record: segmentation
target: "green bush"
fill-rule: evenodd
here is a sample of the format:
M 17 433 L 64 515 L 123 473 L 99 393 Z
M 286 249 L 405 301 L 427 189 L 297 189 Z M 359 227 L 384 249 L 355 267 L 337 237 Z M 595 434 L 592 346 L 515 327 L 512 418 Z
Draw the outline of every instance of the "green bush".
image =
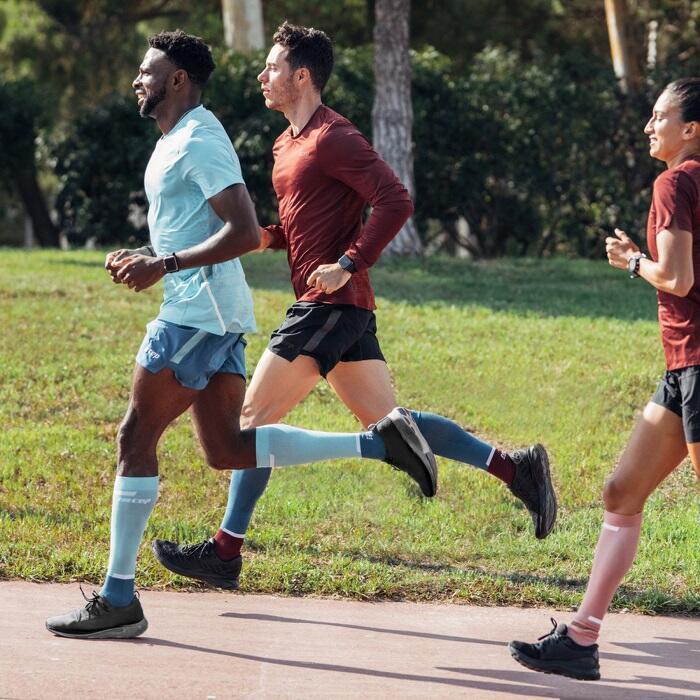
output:
M 649 159 L 643 128 L 654 93 L 666 82 L 666 76 L 655 76 L 642 95 L 632 100 L 621 95 L 607 63 L 590 55 L 537 56 L 528 61 L 504 49 L 488 47 L 475 57 L 466 75 L 456 75 L 450 60 L 430 48 L 413 54 L 414 145 L 416 188 L 416 221 L 425 239 L 443 231 L 456 238 L 456 223 L 461 217 L 468 222 L 471 235 L 466 243 L 476 255 L 601 255 L 603 237 L 615 224 L 641 234 L 651 184 L 659 166 Z M 145 229 L 128 222 L 128 211 L 143 206 L 142 173 L 157 136 L 150 121 L 139 119 L 133 99 L 114 98 L 73 122 L 54 150 L 61 187 L 57 202 L 61 225 L 71 241 L 79 244 L 92 237 L 104 244 L 146 237 Z M 218 66 L 204 94 L 204 103 L 216 113 L 231 136 L 262 223 L 277 220 L 277 204 L 271 184 L 272 144 L 288 124 L 281 114 L 265 109 L 257 77 L 265 58 L 262 52 L 247 58 L 224 51 L 216 57 Z M 336 67 L 324 96 L 326 104 L 351 119 L 369 137 L 373 96 L 372 49 L 368 47 L 337 51 Z
M 0 102 L 3 106 L 0 112 L 0 185 L 7 191 L 12 190 L 12 181 L 17 171 L 34 168 L 35 158 L 35 141 L 37 134 L 37 126 L 42 112 L 36 88 L 30 80 L 6 81 L 0 74 Z
M 140 243 L 147 240 L 148 233 L 144 215 L 146 204 L 143 182 L 144 171 L 158 134 L 153 121 L 139 117 L 135 99 L 113 96 L 94 109 L 81 113 L 69 126 L 51 151 L 60 188 L 55 203 L 60 227 L 71 244 L 81 245 L 91 240 L 100 246 L 120 243 Z
M 272 158 L 272 147 L 276 137 L 288 126 L 282 115 L 276 112 L 272 112 L 265 107 L 257 77 L 265 62 L 265 53 L 259 52 L 252 56 L 243 56 L 227 52 L 216 56 L 217 67 L 204 91 L 203 103 L 216 114 L 229 134 L 240 161 L 244 178 L 255 204 L 257 213 L 261 224 L 277 222 L 277 205 L 271 182 Z

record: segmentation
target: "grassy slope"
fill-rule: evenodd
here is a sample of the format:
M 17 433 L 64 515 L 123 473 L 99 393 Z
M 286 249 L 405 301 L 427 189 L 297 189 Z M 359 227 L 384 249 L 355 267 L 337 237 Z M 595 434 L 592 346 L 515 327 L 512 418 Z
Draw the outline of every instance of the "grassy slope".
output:
M 443 460 L 438 498 L 423 502 L 408 479 L 377 463 L 346 461 L 278 471 L 260 503 L 249 536 L 243 590 L 352 596 L 363 598 L 449 599 L 486 604 L 574 605 L 581 596 L 601 518 L 600 489 L 663 368 L 652 289 L 602 264 L 582 261 L 504 261 L 476 264 L 436 258 L 425 264 L 393 263 L 375 271 L 380 337 L 403 404 L 444 413 L 503 448 L 541 440 L 551 450 L 561 505 L 559 525 L 545 543 L 534 540 L 527 514 L 498 482 L 477 470 Z M 3 251 L 0 260 L 0 308 L 3 330 L 0 356 L 2 437 L 0 441 L 0 577 L 100 581 L 107 560 L 115 432 L 127 402 L 131 365 L 146 322 L 156 314 L 161 289 L 137 295 L 112 285 L 101 268 L 101 253 Z M 700 611 L 699 489 L 687 463 L 668 480 L 648 504 L 639 556 L 615 605 L 650 611 Z M 226 500 L 227 476 L 205 468 L 186 417 L 182 418 L 161 443 L 161 498 L 145 534 L 191 541 L 208 537 L 218 524 Z M 284 257 L 267 253 L 244 262 L 254 292 L 260 333 L 249 337 L 249 372 L 291 299 Z M 289 418 L 290 423 L 321 429 L 354 430 L 357 423 L 322 384 Z M 138 580 L 140 586 L 185 586 L 159 567 L 145 546 L 139 561 Z

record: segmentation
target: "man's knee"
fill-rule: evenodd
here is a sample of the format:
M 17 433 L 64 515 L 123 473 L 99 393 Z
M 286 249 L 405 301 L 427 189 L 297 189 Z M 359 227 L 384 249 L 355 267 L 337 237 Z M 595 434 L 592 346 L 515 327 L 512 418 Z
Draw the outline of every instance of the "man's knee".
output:
M 128 454 L 133 450 L 138 438 L 138 423 L 136 413 L 130 406 L 119 427 L 117 435 L 117 442 L 118 452 L 119 456 Z
M 215 470 L 230 470 L 238 468 L 236 465 L 237 461 L 235 453 L 232 450 L 219 448 L 215 450 L 209 449 L 204 449 L 204 455 L 208 466 Z
M 278 422 L 277 417 L 274 412 L 274 407 L 270 405 L 266 406 L 259 403 L 249 403 L 245 401 L 241 410 L 240 423 L 241 430 L 251 429 L 258 426 L 265 425 Z
M 205 458 L 208 466 L 216 470 L 227 470 L 256 467 L 254 431 L 240 431 L 230 436 L 226 441 L 219 442 L 215 445 L 203 445 Z
M 130 407 L 119 427 L 117 435 L 117 472 L 119 476 L 130 476 L 137 477 L 158 475 L 155 445 L 151 431 L 150 435 L 140 427 L 136 412 Z

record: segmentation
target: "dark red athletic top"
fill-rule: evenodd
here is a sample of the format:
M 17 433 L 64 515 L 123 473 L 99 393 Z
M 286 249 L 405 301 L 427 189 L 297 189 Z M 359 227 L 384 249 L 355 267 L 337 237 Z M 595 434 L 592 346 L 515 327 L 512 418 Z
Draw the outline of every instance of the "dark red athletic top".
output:
M 391 169 L 378 155 L 367 140 L 352 123 L 322 104 L 298 135 L 293 137 L 291 126 L 277 138 L 273 148 L 274 164 L 272 180 L 279 204 L 280 225 L 266 226 L 273 238 L 272 248 L 286 248 L 296 300 L 352 305 L 371 310 L 375 309 L 374 296 L 367 270 L 379 257 L 383 249 L 398 232 L 414 210 L 410 196 Z M 357 270 L 346 285 L 330 295 L 309 287 L 305 281 L 320 264 L 335 263 L 344 253 L 354 261 Z M 362 219 L 367 202 L 373 211 L 364 225 Z
M 656 237 L 659 232 L 670 227 L 691 232 L 693 236 L 692 252 L 695 283 L 687 296 L 681 297 L 658 290 L 658 314 L 667 368 L 673 370 L 700 364 L 700 157 L 694 156 L 677 166 L 662 173 L 654 183 L 653 196 L 647 224 L 647 244 L 653 260 L 658 261 Z

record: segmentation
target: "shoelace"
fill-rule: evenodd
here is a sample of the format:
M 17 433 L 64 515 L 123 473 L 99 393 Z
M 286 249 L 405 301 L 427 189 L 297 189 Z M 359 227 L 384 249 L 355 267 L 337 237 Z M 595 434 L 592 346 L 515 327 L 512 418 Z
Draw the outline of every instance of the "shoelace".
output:
M 204 542 L 183 546 L 180 551 L 181 555 L 188 558 L 194 556 L 198 558 L 202 558 L 208 555 L 209 551 L 213 544 L 210 540 L 205 540 Z
M 553 617 L 549 619 L 553 626 L 551 630 L 547 633 L 539 637 L 538 636 L 538 641 L 544 640 L 551 637 L 555 634 L 558 624 L 556 620 Z
M 85 607 L 88 613 L 92 614 L 96 612 L 100 609 L 106 609 L 106 602 L 98 593 L 93 590 L 92 597 L 89 598 L 85 593 L 81 586 L 79 586 L 82 595 L 87 602 Z

